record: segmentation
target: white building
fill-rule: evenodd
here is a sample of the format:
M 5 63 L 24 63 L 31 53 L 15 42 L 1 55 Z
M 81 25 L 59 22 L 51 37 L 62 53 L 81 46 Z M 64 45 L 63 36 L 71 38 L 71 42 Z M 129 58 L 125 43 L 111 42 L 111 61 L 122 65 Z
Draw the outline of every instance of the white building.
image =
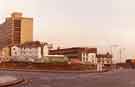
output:
M 50 48 L 50 44 L 46 43 L 42 43 L 38 41 L 32 41 L 34 42 L 29 42 L 19 45 L 17 45 L 11 46 L 11 59 L 12 61 L 25 62 L 36 62 L 40 63 L 51 62 L 63 62 L 68 61 L 68 58 L 66 56 L 62 55 L 48 55 L 48 53 Z
M 38 41 L 32 41 L 34 42 L 29 42 L 19 45 L 17 45 L 11 46 L 11 56 L 13 60 L 20 61 L 24 61 L 22 60 L 26 61 L 30 61 L 33 62 L 35 60 L 40 59 L 44 56 L 47 56 L 48 54 L 48 43 L 42 43 Z
M 108 51 L 106 54 L 98 54 L 96 55 L 97 59 L 97 63 L 100 63 L 106 65 L 111 65 L 112 63 L 112 53 L 111 55 Z

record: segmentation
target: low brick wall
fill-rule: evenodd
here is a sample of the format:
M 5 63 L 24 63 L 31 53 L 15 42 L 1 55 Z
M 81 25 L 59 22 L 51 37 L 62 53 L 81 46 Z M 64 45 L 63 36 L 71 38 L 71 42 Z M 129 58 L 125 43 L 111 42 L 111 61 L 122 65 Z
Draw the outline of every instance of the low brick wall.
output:
M 9 62 L 5 63 L 0 63 L 0 68 L 4 68 L 15 69 L 36 69 L 41 70 L 39 69 L 44 70 L 89 70 L 96 69 L 96 66 L 87 64 L 88 65 L 84 64 L 52 64 L 38 63 L 16 63 Z

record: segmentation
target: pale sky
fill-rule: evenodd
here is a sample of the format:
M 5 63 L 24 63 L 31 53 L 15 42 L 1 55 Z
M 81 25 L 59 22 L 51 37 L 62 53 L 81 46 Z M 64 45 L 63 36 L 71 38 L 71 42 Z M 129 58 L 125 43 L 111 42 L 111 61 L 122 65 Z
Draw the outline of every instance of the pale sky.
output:
M 124 52 L 122 52 L 127 54 L 123 54 L 130 57 L 128 58 L 135 57 L 135 45 L 134 47 L 135 42 L 134 37 L 135 39 L 135 0 L 0 0 L 0 18 L 1 22 L 2 22 L 4 18 L 12 12 L 15 11 L 23 12 L 24 16 L 33 17 L 34 19 L 34 40 L 38 40 L 45 41 L 55 44 L 56 46 L 59 45 L 63 47 L 84 46 L 109 47 L 112 45 L 119 45 L 123 48 L 125 48 Z

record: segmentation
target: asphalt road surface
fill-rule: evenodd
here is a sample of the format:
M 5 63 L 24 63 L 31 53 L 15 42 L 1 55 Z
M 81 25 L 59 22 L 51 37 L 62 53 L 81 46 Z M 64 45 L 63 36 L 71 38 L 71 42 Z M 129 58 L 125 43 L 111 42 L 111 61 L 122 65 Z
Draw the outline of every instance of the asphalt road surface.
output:
M 120 70 L 111 72 L 113 71 L 102 73 L 51 73 L 35 72 L 30 72 L 8 71 L 0 71 L 0 75 L 6 75 L 19 76 L 32 81 L 31 84 L 30 83 L 28 87 L 135 87 L 135 70 Z M 22 87 L 20 86 L 14 86 L 17 87 Z

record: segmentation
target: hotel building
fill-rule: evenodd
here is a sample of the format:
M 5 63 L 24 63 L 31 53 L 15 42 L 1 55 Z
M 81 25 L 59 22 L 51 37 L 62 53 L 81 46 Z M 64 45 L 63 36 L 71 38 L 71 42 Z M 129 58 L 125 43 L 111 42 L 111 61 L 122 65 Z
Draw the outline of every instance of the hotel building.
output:
M 8 17 L 6 18 L 4 23 L 0 24 L 0 48 L 6 47 L 12 45 L 18 44 L 22 44 L 26 42 L 32 41 L 33 39 L 33 18 L 31 18 L 23 17 L 23 14 L 18 12 L 15 12 L 11 14 L 11 17 Z

